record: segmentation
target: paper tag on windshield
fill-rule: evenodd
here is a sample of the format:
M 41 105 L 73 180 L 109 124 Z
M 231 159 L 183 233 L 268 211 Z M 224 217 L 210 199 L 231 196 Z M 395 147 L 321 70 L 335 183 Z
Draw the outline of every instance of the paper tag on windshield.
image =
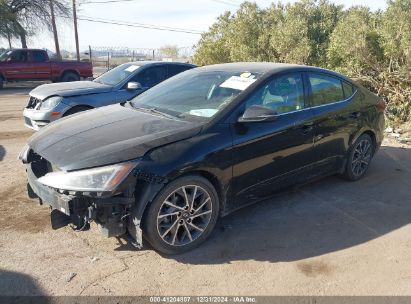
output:
M 229 88 L 238 90 L 242 91 L 246 89 L 249 86 L 257 80 L 255 79 L 242 77 L 236 76 L 232 76 L 221 84 L 220 87 Z
M 140 67 L 136 65 L 133 65 L 129 66 L 129 67 L 124 70 L 128 72 L 133 72 L 139 68 Z

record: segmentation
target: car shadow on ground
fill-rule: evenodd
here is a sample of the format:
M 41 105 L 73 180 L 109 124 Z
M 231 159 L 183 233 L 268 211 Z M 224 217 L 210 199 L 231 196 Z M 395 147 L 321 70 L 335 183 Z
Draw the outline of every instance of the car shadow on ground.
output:
M 36 298 L 25 299 L 26 301 L 23 301 L 24 299 L 14 298 L 15 296 L 21 297 L 32 296 L 36 296 L 36 297 L 45 295 L 44 291 L 37 285 L 34 279 L 30 276 L 22 273 L 0 270 L 0 302 L 3 303 L 40 303 L 40 302 L 30 302 L 35 300 Z M 48 303 L 47 298 L 41 297 L 41 303 L 47 303 Z M 6 298 L 8 297 L 14 297 L 12 298 Z
M 374 159 L 366 177 L 356 182 L 349 182 L 335 176 L 327 178 L 279 195 L 269 200 L 242 209 L 222 219 L 209 240 L 193 251 L 179 255 L 165 257 L 174 259 L 182 263 L 193 264 L 218 264 L 241 260 L 253 260 L 274 262 L 285 261 L 294 261 L 314 257 L 362 244 L 409 224 L 411 220 L 411 202 L 409 191 L 411 184 L 411 149 L 403 149 L 383 146 Z
M 0 145 L 0 160 L 1 162 L 4 158 L 6 154 L 6 150 L 5 150 L 4 146 Z

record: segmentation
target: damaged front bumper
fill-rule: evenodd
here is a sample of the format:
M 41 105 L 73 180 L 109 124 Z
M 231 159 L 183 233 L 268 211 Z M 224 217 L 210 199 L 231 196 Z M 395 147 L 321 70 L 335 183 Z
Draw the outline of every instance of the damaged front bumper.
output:
M 103 235 L 110 237 L 123 235 L 127 233 L 133 239 L 133 243 L 137 248 L 142 248 L 142 234 L 140 226 L 140 218 L 135 211 L 136 207 L 135 188 L 136 180 L 133 174 L 122 184 L 121 189 L 113 194 L 69 191 L 62 191 L 44 185 L 39 182 L 39 166 L 44 165 L 38 162 L 26 163 L 26 168 L 28 179 L 28 193 L 30 198 L 38 198 L 41 204 L 44 203 L 49 205 L 52 210 L 51 215 L 51 221 L 53 229 L 57 229 L 71 223 L 77 231 L 88 229 L 90 221 L 95 221 Z

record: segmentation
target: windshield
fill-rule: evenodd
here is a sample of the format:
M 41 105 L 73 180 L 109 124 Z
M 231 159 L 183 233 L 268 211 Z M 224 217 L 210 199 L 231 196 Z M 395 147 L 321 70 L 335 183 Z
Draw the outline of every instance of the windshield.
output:
M 11 53 L 11 51 L 7 51 L 3 52 L 0 56 L 0 62 L 2 62 L 6 60 Z
M 140 66 L 135 64 L 131 64 L 130 63 L 126 64 L 123 64 L 119 66 L 108 71 L 95 79 L 94 81 L 100 83 L 113 86 L 118 84 L 127 78 L 132 74 L 138 69 L 140 68 Z
M 135 108 L 146 108 L 153 109 L 181 118 L 192 119 L 201 118 L 204 120 L 208 120 L 220 111 L 227 105 L 237 96 L 257 79 L 259 75 L 255 73 L 251 73 L 244 71 L 208 71 L 205 69 L 193 69 L 173 77 L 161 83 L 135 98 L 131 101 L 131 105 Z

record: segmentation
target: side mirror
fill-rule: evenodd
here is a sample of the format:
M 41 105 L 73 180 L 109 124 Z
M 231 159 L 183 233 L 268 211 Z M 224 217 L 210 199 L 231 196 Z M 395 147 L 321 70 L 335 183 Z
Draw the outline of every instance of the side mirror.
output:
M 238 122 L 255 122 L 272 121 L 276 120 L 277 116 L 277 113 L 270 109 L 266 107 L 257 105 L 253 105 L 247 109 L 241 117 L 239 117 Z
M 127 90 L 137 90 L 142 89 L 142 87 L 140 83 L 138 82 L 128 82 L 127 85 Z

